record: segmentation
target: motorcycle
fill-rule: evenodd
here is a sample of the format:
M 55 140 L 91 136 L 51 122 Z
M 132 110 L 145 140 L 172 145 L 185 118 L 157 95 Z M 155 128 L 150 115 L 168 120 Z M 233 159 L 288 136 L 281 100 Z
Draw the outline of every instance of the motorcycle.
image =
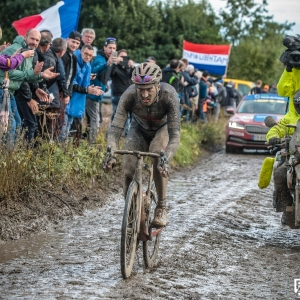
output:
M 280 144 L 270 146 L 270 154 L 276 152 L 275 158 L 273 162 L 272 176 L 274 177 L 274 174 L 278 167 L 279 167 L 283 164 L 287 164 L 287 186 L 293 198 L 293 204 L 290 206 L 286 206 L 286 223 L 290 228 L 295 229 L 300 229 L 300 119 L 296 125 L 288 124 L 286 126 L 287 128 L 285 136 L 281 140 Z M 276 123 L 273 117 L 266 117 L 265 121 L 266 127 L 273 127 Z M 275 209 L 276 207 L 275 191 L 273 194 L 273 205 Z M 294 129 L 293 135 L 289 134 L 289 127 Z

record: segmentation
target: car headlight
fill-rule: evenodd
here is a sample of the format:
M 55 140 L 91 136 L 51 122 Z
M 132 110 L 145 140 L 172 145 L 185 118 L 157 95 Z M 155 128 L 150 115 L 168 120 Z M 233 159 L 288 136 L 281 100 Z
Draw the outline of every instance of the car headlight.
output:
M 244 125 L 234 122 L 229 122 L 229 128 L 241 129 L 245 129 Z

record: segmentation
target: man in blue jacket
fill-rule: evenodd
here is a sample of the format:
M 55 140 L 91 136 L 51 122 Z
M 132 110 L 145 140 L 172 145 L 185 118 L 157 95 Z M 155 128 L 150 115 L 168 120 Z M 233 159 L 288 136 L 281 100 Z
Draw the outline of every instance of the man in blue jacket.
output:
M 60 138 L 61 140 L 65 140 L 68 135 L 69 131 L 74 119 L 75 118 L 79 119 L 80 123 L 82 122 L 84 114 L 86 102 L 86 95 L 88 94 L 92 95 L 99 96 L 104 93 L 99 86 L 90 85 L 91 66 L 90 62 L 93 56 L 94 48 L 90 45 L 84 45 L 79 53 L 77 51 L 77 58 L 76 75 L 73 82 L 73 92 L 70 101 L 66 107 L 66 110 L 64 122 Z
M 106 39 L 103 49 L 98 51 L 97 55 L 93 61 L 91 65 L 92 69 L 91 73 L 97 76 L 91 82 L 92 85 L 99 86 L 105 93 L 107 90 L 106 86 L 109 79 L 113 63 L 116 63 L 117 55 L 113 55 L 117 48 L 116 39 L 110 37 Z M 93 142 L 98 130 L 101 119 L 101 106 L 100 104 L 103 97 L 102 95 L 98 96 L 92 95 L 90 94 L 87 96 L 86 111 L 87 114 L 90 119 L 90 130 L 89 141 Z

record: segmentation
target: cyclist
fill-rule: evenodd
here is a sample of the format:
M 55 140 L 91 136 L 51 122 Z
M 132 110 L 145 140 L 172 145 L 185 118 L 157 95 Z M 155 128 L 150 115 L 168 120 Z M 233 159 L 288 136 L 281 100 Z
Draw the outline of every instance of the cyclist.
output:
M 155 64 L 146 62 L 136 66 L 133 71 L 132 78 L 133 83 L 122 95 L 112 124 L 108 132 L 107 143 L 112 149 L 112 154 L 111 158 L 106 165 L 106 170 L 110 170 L 116 162 L 113 152 L 118 148 L 118 144 L 127 120 L 128 113 L 132 113 L 132 120 L 129 132 L 125 142 L 125 149 L 138 151 L 160 153 L 161 149 L 165 151 L 167 164 L 176 152 L 179 145 L 180 137 L 180 124 L 179 101 L 176 90 L 171 85 L 161 82 L 162 74 L 160 67 Z M 165 165 L 165 172 L 161 165 L 159 158 L 153 158 L 154 171 L 154 179 L 158 197 L 158 201 L 152 225 L 157 227 L 161 227 L 165 226 L 167 222 L 166 201 L 166 190 L 168 178 L 168 164 Z M 124 197 L 126 195 L 129 185 L 133 178 L 135 171 L 135 167 L 136 157 L 129 155 L 123 155 L 124 184 L 123 187 Z

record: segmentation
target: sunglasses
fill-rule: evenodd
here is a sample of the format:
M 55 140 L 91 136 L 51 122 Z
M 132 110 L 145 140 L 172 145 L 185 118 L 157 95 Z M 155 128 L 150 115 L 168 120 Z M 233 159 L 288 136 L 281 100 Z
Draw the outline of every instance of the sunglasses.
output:
M 149 83 L 156 78 L 148 75 L 146 75 L 146 77 L 145 75 L 143 79 L 141 76 L 136 76 L 134 77 L 134 81 L 137 83 L 141 83 L 141 84 L 145 83 Z

